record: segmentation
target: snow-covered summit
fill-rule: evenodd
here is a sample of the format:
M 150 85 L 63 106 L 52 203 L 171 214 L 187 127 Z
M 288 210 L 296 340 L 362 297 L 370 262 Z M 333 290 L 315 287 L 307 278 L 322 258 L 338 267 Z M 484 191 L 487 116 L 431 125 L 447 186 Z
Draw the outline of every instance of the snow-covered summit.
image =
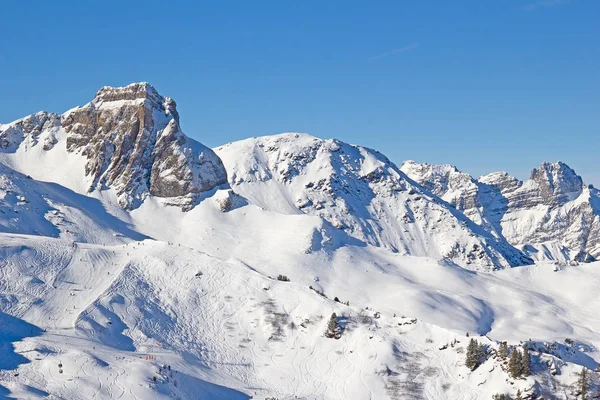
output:
M 543 163 L 539 168 L 533 169 L 530 180 L 523 182 L 503 172 L 497 172 L 475 179 L 453 167 L 407 162 L 401 168 L 409 176 L 452 204 L 475 222 L 496 235 L 505 238 L 514 245 L 522 247 L 528 251 L 533 258 L 540 259 L 589 261 L 600 257 L 600 198 L 597 190 L 584 184 L 583 180 L 576 172 L 563 162 Z
M 447 259 L 472 269 L 489 269 L 528 264 L 530 260 L 506 242 L 493 236 L 470 221 L 451 207 L 413 182 L 388 159 L 376 151 L 342 142 L 334 139 L 324 140 L 306 134 L 289 133 L 243 140 L 214 149 L 227 167 L 231 187 L 251 202 L 265 209 L 282 213 L 317 215 L 352 237 L 369 244 L 384 247 L 401 254 Z

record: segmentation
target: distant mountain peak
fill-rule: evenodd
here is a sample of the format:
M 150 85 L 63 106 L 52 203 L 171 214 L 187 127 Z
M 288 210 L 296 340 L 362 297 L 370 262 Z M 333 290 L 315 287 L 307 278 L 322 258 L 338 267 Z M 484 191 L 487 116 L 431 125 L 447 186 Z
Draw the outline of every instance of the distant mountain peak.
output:
M 583 179 L 571 168 L 565 163 L 559 161 L 554 163 L 546 162 L 542 163 L 540 167 L 532 170 L 530 179 L 537 183 L 544 197 L 557 196 L 572 193 L 580 193 L 583 189 Z
M 585 188 L 582 178 L 564 162 L 545 162 L 533 170 L 530 179 L 524 182 L 518 180 L 505 172 L 496 172 L 481 177 L 476 181 L 463 177 L 464 173 L 456 172 L 448 173 L 446 166 L 408 163 L 403 164 L 402 169 L 408 176 L 457 208 L 473 221 L 499 236 L 506 238 L 511 244 L 533 249 L 532 245 L 538 246 L 531 255 L 538 259 L 549 259 L 592 260 L 600 256 L 600 198 L 597 191 Z

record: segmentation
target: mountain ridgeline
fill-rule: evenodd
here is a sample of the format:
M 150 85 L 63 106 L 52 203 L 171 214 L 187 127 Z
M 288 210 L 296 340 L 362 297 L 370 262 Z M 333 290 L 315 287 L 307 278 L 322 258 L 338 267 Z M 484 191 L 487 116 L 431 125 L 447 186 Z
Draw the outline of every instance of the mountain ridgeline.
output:
M 530 179 L 523 182 L 502 172 L 489 174 L 476 179 L 452 166 L 444 165 L 419 164 L 413 161 L 406 161 L 400 168 L 414 180 L 461 211 L 473 221 L 498 237 L 503 237 L 511 244 L 520 248 L 531 257 L 537 260 L 546 260 L 590 262 L 600 257 L 600 192 L 591 185 L 584 184 L 583 179 L 564 163 L 543 163 L 539 168 L 532 170 Z
M 397 254 L 427 257 L 473 270 L 491 270 L 532 264 L 534 260 L 591 261 L 600 257 L 600 196 L 596 189 L 586 186 L 578 175 L 563 163 L 545 164 L 533 171 L 530 180 L 522 182 L 501 172 L 475 179 L 453 167 L 405 162 L 400 168 L 377 151 L 335 140 L 322 140 L 309 135 L 292 133 L 248 139 L 228 144 L 213 150 L 186 136 L 181 130 L 175 100 L 160 95 L 149 83 L 135 83 L 122 88 L 102 87 L 90 102 L 59 115 L 42 111 L 0 127 L 0 158 L 2 177 L 0 191 L 18 193 L 33 190 L 23 177 L 54 183 L 79 194 L 99 199 L 104 205 L 117 204 L 122 211 L 120 218 L 151 200 L 189 212 L 217 189 L 224 189 L 246 200 L 240 204 L 259 207 L 277 214 L 317 216 L 349 242 L 381 247 Z M 14 213 L 20 201 L 6 196 L 0 202 L 0 208 L 10 208 L 13 218 L 0 226 L 6 232 L 18 232 L 18 218 L 26 218 L 32 226 L 36 210 L 51 206 L 47 197 L 41 196 L 39 206 L 24 214 Z M 52 233 L 52 218 L 40 214 L 39 228 Z M 42 185 L 35 193 L 45 190 Z

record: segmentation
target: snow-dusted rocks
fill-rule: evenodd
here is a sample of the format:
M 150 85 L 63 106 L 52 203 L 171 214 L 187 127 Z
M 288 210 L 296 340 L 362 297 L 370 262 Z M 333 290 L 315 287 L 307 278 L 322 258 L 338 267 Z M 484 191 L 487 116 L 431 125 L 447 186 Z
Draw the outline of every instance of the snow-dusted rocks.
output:
M 0 151 L 9 152 L 13 152 L 24 142 L 24 146 L 34 146 L 42 139 L 44 150 L 50 150 L 56 142 L 55 133 L 60 125 L 60 117 L 56 114 L 43 111 L 31 115 L 6 125 L 0 125 Z
M 271 211 L 289 214 L 305 213 L 321 217 L 350 236 L 372 245 L 384 247 L 400 254 L 446 259 L 471 269 L 490 269 L 529 264 L 530 260 L 519 251 L 504 241 L 493 236 L 470 221 L 458 212 L 410 181 L 396 166 L 380 153 L 363 147 L 350 145 L 336 140 L 323 140 L 304 134 L 293 133 L 243 140 L 215 149 L 227 168 L 231 187 L 254 204 Z
M 544 163 L 538 168 L 533 170 L 528 181 L 522 182 L 503 172 L 494 173 L 475 179 L 451 166 L 424 164 L 407 161 L 400 167 L 407 175 L 450 203 L 474 221 L 499 237 L 504 237 L 513 245 L 522 247 L 529 255 L 535 259 L 590 261 L 600 256 L 600 194 L 598 190 L 584 184 L 582 178 L 564 163 Z
M 6 153 L 25 152 L 36 146 L 40 140 L 45 151 L 51 151 L 63 139 L 62 147 L 66 149 L 68 155 L 82 156 L 85 161 L 84 171 L 89 192 L 109 188 L 115 191 L 120 206 L 126 209 L 134 209 L 149 195 L 165 199 L 165 203 L 177 205 L 186 211 L 192 208 L 201 193 L 227 182 L 226 173 L 221 162 L 212 150 L 185 136 L 181 130 L 175 100 L 160 95 L 149 83 L 135 83 L 122 88 L 102 87 L 90 103 L 70 110 L 60 116 L 41 112 L 4 126 L 0 126 L 0 150 Z

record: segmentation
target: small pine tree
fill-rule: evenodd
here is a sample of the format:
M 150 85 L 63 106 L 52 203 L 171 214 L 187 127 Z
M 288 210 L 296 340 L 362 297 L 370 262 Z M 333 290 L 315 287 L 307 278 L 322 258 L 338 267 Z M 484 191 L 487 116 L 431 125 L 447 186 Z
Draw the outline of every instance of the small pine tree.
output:
M 515 400 L 523 400 L 522 393 L 520 389 L 517 390 L 519 391 L 517 391 Z
M 504 359 L 508 358 L 508 347 L 506 342 L 501 342 L 499 346 L 497 354 L 498 354 L 498 357 L 502 360 L 506 360 Z
M 325 334 L 326 337 L 329 338 L 339 339 L 341 336 L 341 330 L 338 324 L 337 316 L 335 312 L 331 315 L 328 325 L 327 330 Z
M 587 370 L 584 366 L 580 374 L 579 373 L 579 378 L 577 384 L 581 397 L 581 399 L 585 400 L 587 398 L 589 386 L 589 378 Z
M 509 360 L 509 364 L 508 367 L 510 375 L 514 378 L 518 378 L 521 374 L 521 366 L 522 358 L 521 353 L 516 347 L 512 352 Z
M 526 344 L 524 347 L 523 354 L 521 362 L 521 371 L 524 376 L 530 376 L 532 372 L 531 367 L 531 359 L 528 347 Z

